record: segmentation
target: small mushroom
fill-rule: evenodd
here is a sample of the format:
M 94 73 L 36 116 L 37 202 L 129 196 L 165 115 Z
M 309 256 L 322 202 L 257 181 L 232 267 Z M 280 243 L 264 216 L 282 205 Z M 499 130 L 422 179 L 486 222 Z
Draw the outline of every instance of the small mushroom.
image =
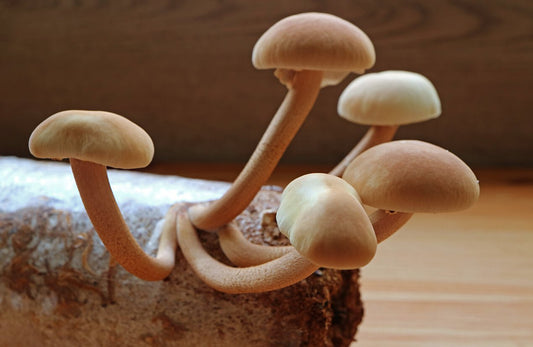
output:
M 479 183 L 474 173 L 462 160 L 450 152 L 438 146 L 425 142 L 413 140 L 401 140 L 380 144 L 369 149 L 354 159 L 343 174 L 343 178 L 356 189 L 360 196 L 363 204 L 379 209 L 371 217 L 378 242 L 382 241 L 391 235 L 409 219 L 413 213 L 424 212 L 450 212 L 466 209 L 476 202 L 479 196 Z
M 351 269 L 361 267 L 367 264 L 375 254 L 377 244 L 374 230 L 360 202 L 359 197 L 354 188 L 343 180 L 335 176 L 317 173 L 302 176 L 292 181 L 283 192 L 281 202 L 276 216 L 279 229 L 289 239 L 292 246 L 269 246 L 253 244 L 245 238 L 233 222 L 218 230 L 220 245 L 225 254 L 235 265 L 242 266 L 258 265 L 275 259 L 287 253 L 294 247 L 306 258 L 323 267 L 342 269 Z
M 218 290 L 230 293 L 260 292 L 277 289 L 291 285 L 305 278 L 321 267 L 327 267 L 341 269 L 352 269 L 364 266 L 373 258 L 377 246 L 376 237 L 369 219 L 363 208 L 353 187 L 338 177 L 325 174 L 309 174 L 292 181 L 287 187 L 283 194 L 277 217 L 280 230 L 290 239 L 292 246 L 268 247 L 253 244 L 246 240 L 235 226 L 220 229 L 222 250 L 234 264 L 247 267 L 231 267 L 217 261 L 204 250 L 199 240 L 195 229 L 185 215 L 178 217 L 178 240 L 181 250 L 192 268 L 205 283 Z
M 369 263 L 376 251 L 377 243 L 373 227 L 360 201 L 357 193 L 353 187 L 342 179 L 332 175 L 317 173 L 312 173 L 300 177 L 292 181 L 284 190 L 277 215 L 278 227 L 283 234 L 288 237 L 292 245 L 306 258 L 322 267 L 341 269 L 352 269 L 361 267 Z
M 189 215 L 194 225 L 202 230 L 214 230 L 228 223 L 245 209 L 271 174 L 284 152 L 309 113 L 317 97 L 321 86 L 339 83 L 350 72 L 360 73 L 374 65 L 375 55 L 373 45 L 365 33 L 351 23 L 332 15 L 321 13 L 302 13 L 285 18 L 276 23 L 261 36 L 253 49 L 252 60 L 254 66 L 259 69 L 276 69 L 275 75 L 288 89 L 288 93 L 246 165 L 227 192 L 219 199 L 209 204 L 191 206 Z
M 441 113 L 440 99 L 434 86 L 427 78 L 417 73 L 406 71 L 384 71 L 376 73 L 371 73 L 358 77 L 347 86 L 340 96 L 338 103 L 338 114 L 349 121 L 370 126 L 366 134 L 352 150 L 330 173 L 340 177 L 348 165 L 355 157 L 369 148 L 378 144 L 392 140 L 399 126 L 424 121 L 438 117 Z
M 171 210 L 167 215 L 163 228 L 157 255 L 155 258 L 146 254 L 131 235 L 113 195 L 108 179 L 106 166 L 124 169 L 142 168 L 148 165 L 153 157 L 154 147 L 149 135 L 140 127 L 123 117 L 109 112 L 71 110 L 54 114 L 38 125 L 31 135 L 29 142 L 29 150 L 35 157 L 60 159 L 69 158 L 71 166 L 79 192 L 88 215 L 94 227 L 111 256 L 129 272 L 143 280 L 160 280 L 168 276 L 174 265 L 176 244 L 175 226 L 176 212 Z

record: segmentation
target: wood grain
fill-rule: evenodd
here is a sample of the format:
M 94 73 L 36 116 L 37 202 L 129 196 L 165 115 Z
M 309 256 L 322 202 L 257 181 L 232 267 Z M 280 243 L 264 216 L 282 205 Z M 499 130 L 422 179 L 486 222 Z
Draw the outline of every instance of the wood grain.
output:
M 363 271 L 363 294 L 366 316 L 358 336 L 359 346 L 417 346 L 529 346 L 533 340 L 533 216 L 533 172 L 499 173 L 499 180 L 487 176 L 487 172 L 479 174 L 482 188 L 479 202 L 471 209 L 461 213 L 430 215 L 416 215 L 404 228 L 381 246 L 375 259 Z
M 297 12 L 320 11 L 336 14 L 356 24 L 369 34 L 377 49 L 377 63 L 373 70 L 398 69 L 417 71 L 429 77 L 437 87 L 443 103 L 443 115 L 437 120 L 401 128 L 397 137 L 427 140 L 448 148 L 474 166 L 533 165 L 533 124 L 530 113 L 531 101 L 530 87 L 533 82 L 533 2 L 526 0 L 434 0 L 282 1 L 209 0 L 203 1 L 149 1 L 44 0 L 40 1 L 0 1 L 0 154 L 28 155 L 27 140 L 32 129 L 47 116 L 64 109 L 102 109 L 125 115 L 145 128 L 155 140 L 157 162 L 175 161 L 244 162 L 251 153 L 286 91 L 268 71 L 256 71 L 250 63 L 252 47 L 261 34 L 278 19 Z M 353 75 L 340 86 L 324 88 L 311 115 L 284 158 L 285 163 L 334 163 L 342 158 L 366 129 L 350 124 L 336 116 L 336 100 Z

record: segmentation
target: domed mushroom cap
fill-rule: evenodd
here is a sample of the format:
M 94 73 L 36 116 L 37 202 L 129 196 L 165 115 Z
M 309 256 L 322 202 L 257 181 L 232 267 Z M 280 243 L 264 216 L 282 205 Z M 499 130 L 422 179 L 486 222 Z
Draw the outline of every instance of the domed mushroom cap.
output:
M 351 162 L 342 177 L 357 190 L 363 203 L 379 209 L 413 213 L 420 212 L 444 212 L 462 210 L 472 205 L 479 198 L 479 186 L 478 181 L 471 169 L 460 159 L 449 151 L 435 145 L 420 141 L 412 140 L 402 140 L 389 142 L 372 147 Z
M 375 61 L 375 52 L 372 43 L 366 34 L 353 24 L 333 15 L 322 13 L 302 13 L 287 17 L 276 23 L 261 36 L 253 48 L 252 61 L 254 66 L 259 69 L 280 68 L 294 70 L 313 70 L 324 71 L 324 80 L 323 85 L 337 84 L 350 72 L 362 73 L 373 65 Z
M 145 167 L 151 162 L 154 151 L 153 142 L 147 133 L 141 128 L 124 117 L 112 113 L 100 111 L 91 111 L 69 110 L 54 114 L 38 125 L 30 136 L 29 145 L 30 152 L 37 158 L 52 158 L 56 159 L 73 158 L 117 168 L 126 169 Z
M 373 257 L 376 251 L 377 243 L 375 234 L 371 223 L 361 204 L 354 188 L 336 176 L 316 173 L 302 176 L 294 180 L 285 188 L 276 217 L 280 231 L 289 238 L 290 242 L 301 254 L 312 262 L 319 266 L 341 269 L 349 269 L 358 268 L 367 264 Z
M 339 98 L 338 107 L 338 112 L 341 117 L 356 123 L 368 125 L 400 125 L 424 121 L 438 117 L 441 113 L 440 99 L 434 86 L 427 78 L 417 73 L 405 71 L 384 71 L 376 73 L 371 73 L 358 77 L 347 86 Z

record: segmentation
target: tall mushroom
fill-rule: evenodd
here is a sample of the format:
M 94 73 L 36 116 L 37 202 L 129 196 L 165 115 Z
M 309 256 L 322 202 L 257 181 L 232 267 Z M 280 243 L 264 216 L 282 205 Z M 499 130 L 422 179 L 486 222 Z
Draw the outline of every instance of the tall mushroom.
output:
M 391 235 L 415 213 L 422 212 L 450 212 L 466 209 L 476 202 L 479 196 L 479 183 L 474 173 L 462 160 L 450 152 L 438 146 L 425 142 L 413 140 L 399 140 L 385 143 L 372 147 L 353 160 L 342 177 L 356 189 L 363 203 L 377 209 L 371 217 L 378 242 L 382 241 Z
M 169 211 L 164 225 L 156 258 L 146 254 L 131 235 L 113 195 L 108 178 L 106 166 L 124 169 L 129 169 L 145 167 L 151 162 L 154 150 L 152 140 L 144 130 L 124 117 L 108 112 L 71 110 L 54 114 L 38 125 L 31 135 L 29 142 L 29 150 L 35 157 L 60 159 L 69 158 L 79 192 L 88 215 L 95 229 L 111 256 L 129 272 L 143 280 L 160 280 L 168 276 L 174 266 L 176 244 L 175 225 L 176 211 Z
M 441 113 L 441 103 L 436 90 L 430 80 L 420 74 L 407 71 L 396 71 L 392 70 L 366 74 L 357 78 L 348 85 L 342 93 L 338 102 L 338 115 L 352 122 L 371 126 L 361 140 L 352 150 L 330 173 L 340 177 L 350 162 L 358 155 L 374 145 L 392 140 L 399 126 L 424 121 L 438 117 Z
M 280 230 L 289 237 L 292 246 L 272 247 L 253 245 L 246 241 L 237 243 L 242 251 L 225 253 L 233 262 L 245 267 L 232 267 L 221 263 L 211 257 L 203 248 L 198 238 L 196 231 L 185 216 L 178 217 L 178 239 L 181 250 L 192 268 L 205 283 L 218 290 L 231 293 L 259 292 L 277 289 L 291 285 L 307 277 L 320 267 L 326 267 L 340 269 L 352 269 L 361 267 L 367 264 L 375 254 L 377 243 L 371 223 L 363 208 L 353 187 L 338 177 L 325 174 L 309 174 L 292 181 L 284 191 L 277 216 Z M 243 254 L 250 254 L 250 259 L 243 259 Z M 259 254 L 252 254 L 259 247 Z
M 206 230 L 214 230 L 228 223 L 243 211 L 269 177 L 289 144 L 309 113 L 315 101 L 321 86 L 339 83 L 349 72 L 361 73 L 372 66 L 375 60 L 375 54 L 373 46 L 366 34 L 352 24 L 333 15 L 321 13 L 302 13 L 285 18 L 276 23 L 261 36 L 254 47 L 252 57 L 253 65 L 259 69 L 275 69 L 275 75 L 288 89 L 288 93 L 246 165 L 227 192 L 219 199 L 206 205 L 194 205 L 189 210 L 189 216 L 196 227 Z

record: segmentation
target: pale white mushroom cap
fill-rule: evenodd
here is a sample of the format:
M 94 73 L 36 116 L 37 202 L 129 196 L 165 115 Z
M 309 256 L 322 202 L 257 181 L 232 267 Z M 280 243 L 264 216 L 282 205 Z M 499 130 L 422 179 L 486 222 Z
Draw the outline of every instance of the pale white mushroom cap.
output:
M 441 103 L 437 92 L 430 80 L 420 74 L 407 71 L 384 71 L 375 73 L 368 73 L 353 80 L 345 89 L 339 98 L 338 105 L 338 115 L 352 122 L 368 125 L 400 125 L 424 121 L 438 117 L 441 113 Z
M 37 158 L 55 159 L 74 158 L 116 168 L 129 169 L 145 167 L 151 162 L 154 152 L 153 142 L 148 134 L 140 127 L 126 118 L 110 112 L 95 111 L 69 110 L 54 114 L 39 124 L 30 136 L 29 145 L 30 152 Z
M 327 174 L 315 173 L 302 176 L 294 180 L 285 188 L 277 214 L 277 221 L 280 231 L 289 238 L 292 245 L 305 257 L 318 266 L 341 269 L 349 269 L 358 268 L 367 264 L 373 257 L 376 251 L 377 243 L 375 234 L 372 225 L 359 200 L 359 196 L 353 187 L 340 178 Z
M 413 140 L 400 140 L 381 144 L 373 147 L 364 152 L 352 161 L 342 177 L 357 190 L 364 204 L 380 209 L 411 213 L 424 212 L 445 212 L 461 210 L 470 207 L 479 198 L 479 183 L 474 173 L 463 161 L 452 153 L 438 146 L 425 142 Z
M 259 69 L 317 70 L 324 72 L 322 86 L 339 84 L 350 72 L 361 73 L 373 66 L 375 59 L 375 51 L 372 43 L 366 34 L 360 29 L 351 23 L 334 15 L 322 13 L 301 13 L 284 18 L 277 22 L 262 35 L 254 46 L 252 56 L 252 64 Z

